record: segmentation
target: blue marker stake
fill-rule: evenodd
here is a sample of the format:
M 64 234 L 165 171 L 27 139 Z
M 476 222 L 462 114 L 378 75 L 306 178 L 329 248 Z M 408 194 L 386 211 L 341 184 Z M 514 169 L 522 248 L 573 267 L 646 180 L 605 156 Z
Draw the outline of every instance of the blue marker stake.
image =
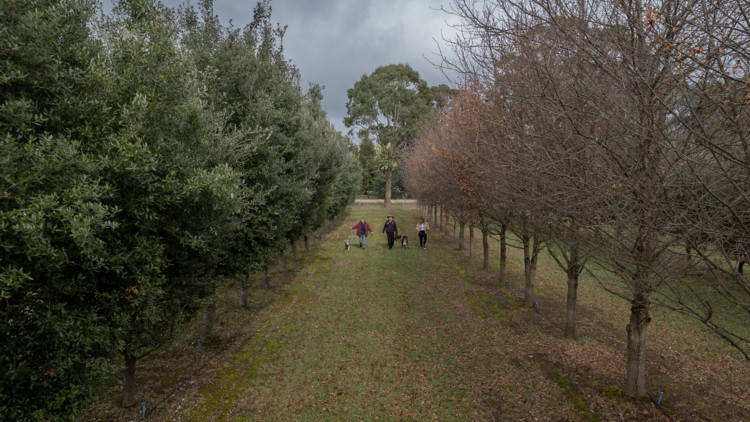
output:
M 510 282 L 510 289 L 512 289 L 512 282 Z
M 586 335 L 585 337 L 585 344 L 589 343 L 588 342 L 588 339 Z
M 286 275 L 286 267 L 283 272 L 284 275 Z
M 660 389 L 659 392 L 659 397 L 657 403 L 658 404 L 660 405 L 660 403 L 662 399 L 663 394 L 663 390 Z
M 534 302 L 536 303 L 534 305 L 536 310 L 538 313 L 539 309 L 538 302 Z
M 267 283 L 265 286 L 266 287 L 266 291 L 268 291 L 269 287 Z
M 201 349 L 201 342 L 199 337 L 198 339 L 198 348 L 200 352 Z
M 251 311 L 255 310 L 254 309 L 254 302 L 251 301 Z
M 308 251 L 308 249 L 305 249 L 306 254 Z
M 145 401 L 143 401 L 142 404 L 142 420 L 145 420 L 146 414 Z

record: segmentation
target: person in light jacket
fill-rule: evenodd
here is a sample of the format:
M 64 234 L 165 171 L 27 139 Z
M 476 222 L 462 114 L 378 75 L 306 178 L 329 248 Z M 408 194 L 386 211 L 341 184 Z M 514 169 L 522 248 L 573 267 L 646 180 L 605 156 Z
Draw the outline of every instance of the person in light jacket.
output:
M 426 249 L 426 244 L 427 238 L 426 231 L 430 229 L 429 224 L 425 221 L 423 217 L 421 217 L 419 222 L 417 223 L 416 228 L 420 241 L 420 246 L 422 250 Z
M 357 235 L 360 241 L 360 246 L 362 249 L 366 249 L 366 241 L 367 233 L 374 233 L 370 228 L 369 224 L 365 220 L 363 216 L 358 223 L 351 227 L 351 229 L 357 229 Z

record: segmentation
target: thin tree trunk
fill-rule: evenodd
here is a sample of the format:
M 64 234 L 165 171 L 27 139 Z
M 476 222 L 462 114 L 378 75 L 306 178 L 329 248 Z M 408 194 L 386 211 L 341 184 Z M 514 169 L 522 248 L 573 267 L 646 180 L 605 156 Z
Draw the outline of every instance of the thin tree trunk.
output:
M 486 227 L 482 227 L 483 254 L 484 255 L 483 260 L 483 269 L 486 269 L 485 270 L 489 268 L 489 251 L 488 234 L 488 230 Z
M 389 164 L 387 168 L 386 181 L 385 189 L 384 208 L 391 208 L 391 195 L 392 173 L 392 168 Z
M 440 210 L 440 218 L 439 231 L 441 231 L 442 232 L 444 225 L 443 223 L 444 215 L 443 207 L 441 205 Z
M 239 303 L 240 307 L 247 307 L 248 301 L 247 302 L 249 288 L 251 281 L 251 271 L 248 270 L 247 277 L 241 283 L 241 290 L 240 301 Z
M 296 242 L 292 242 L 292 246 L 293 258 L 293 263 L 296 263 L 297 257 L 297 251 Z
M 284 251 L 283 250 L 279 253 L 278 258 L 279 266 L 281 271 L 283 275 L 284 274 L 286 273 L 286 263 Z
M 572 246 L 570 254 L 570 264 L 567 273 L 568 277 L 567 284 L 567 288 L 566 321 L 564 337 L 570 339 L 576 339 L 576 321 L 577 299 L 578 278 L 580 273 L 578 259 L 578 249 Z
M 567 288 L 566 321 L 564 338 L 575 339 L 576 337 L 576 316 L 577 298 L 578 276 L 578 272 L 569 270 L 568 273 Z
M 464 251 L 465 249 L 464 241 L 465 227 L 465 223 L 461 221 L 460 226 L 459 232 L 458 247 L 459 251 Z
M 501 285 L 505 284 L 506 273 L 507 255 L 507 242 L 506 235 L 508 226 L 505 223 L 501 225 L 500 238 L 500 259 L 499 270 L 500 272 L 499 277 L 499 281 Z
M 456 220 L 454 216 L 453 221 L 453 236 L 455 239 L 456 235 Z
M 304 235 L 304 240 L 305 252 L 308 252 L 309 246 L 309 239 L 308 235 Z
M 524 305 L 529 307 L 533 306 L 534 301 L 533 294 L 533 279 L 531 271 L 531 261 L 530 240 L 530 236 L 527 230 L 525 219 L 523 220 L 522 235 L 522 239 L 524 254 L 524 274 L 525 280 Z
M 269 285 L 268 268 L 268 264 L 266 263 L 262 272 L 262 281 L 263 285 L 267 287 Z
M 134 405 L 136 400 L 135 395 L 135 376 L 137 359 L 133 356 L 129 355 L 125 355 L 125 363 L 126 367 L 124 371 L 122 394 L 122 407 L 129 407 Z
M 474 233 L 474 226 L 470 224 L 469 229 L 469 258 L 473 258 L 473 253 Z
M 632 397 L 642 397 L 646 396 L 646 371 L 645 367 L 646 359 L 646 339 L 647 327 L 651 320 L 649 313 L 650 301 L 648 297 L 641 292 L 637 292 L 631 306 L 631 315 L 629 323 L 627 326 L 627 373 L 625 389 L 625 394 Z
M 530 265 L 531 272 L 531 280 L 532 286 L 535 282 L 535 275 L 537 267 L 539 253 L 541 249 L 542 243 L 542 239 L 538 236 L 532 236 L 532 245 L 531 266 Z
M 207 340 L 212 334 L 215 318 L 216 305 L 214 300 L 212 300 L 205 306 L 199 337 L 204 340 Z
M 434 217 L 433 218 L 433 225 L 436 230 L 439 230 L 438 217 L 438 212 L 437 205 L 434 205 L 433 208 Z

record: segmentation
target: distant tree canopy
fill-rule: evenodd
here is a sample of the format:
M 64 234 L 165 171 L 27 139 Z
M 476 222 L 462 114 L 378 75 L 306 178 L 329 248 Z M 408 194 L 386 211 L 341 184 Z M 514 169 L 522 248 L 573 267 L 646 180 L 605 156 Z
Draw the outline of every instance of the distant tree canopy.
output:
M 116 0 L 112 13 L 97 19 L 95 1 L 0 0 L 0 56 L 3 87 L 0 91 L 0 193 L 0 320 L 0 420 L 76 420 L 98 381 L 107 377 L 107 362 L 122 354 L 126 365 L 123 405 L 133 404 L 135 387 L 132 378 L 137 360 L 170 342 L 179 324 L 193 316 L 225 277 L 260 269 L 289 244 L 341 212 L 359 190 L 362 171 L 346 137 L 335 131 L 322 107 L 322 88 L 313 84 L 306 93 L 300 88 L 298 71 L 283 57 L 283 30 L 273 27 L 267 1 L 256 6 L 253 22 L 243 29 L 221 27 L 209 0 L 174 11 L 153 0 Z
M 436 114 L 436 110 L 433 106 L 433 96 L 431 90 L 425 81 L 421 79 L 418 73 L 407 64 L 394 64 L 377 68 L 371 75 L 365 75 L 348 91 L 347 116 L 344 121 L 345 125 L 351 129 L 352 134 L 372 136 L 383 151 L 383 166 L 386 172 L 386 181 L 384 195 L 384 205 L 390 207 L 392 172 L 397 165 L 401 154 L 419 130 L 423 129 Z

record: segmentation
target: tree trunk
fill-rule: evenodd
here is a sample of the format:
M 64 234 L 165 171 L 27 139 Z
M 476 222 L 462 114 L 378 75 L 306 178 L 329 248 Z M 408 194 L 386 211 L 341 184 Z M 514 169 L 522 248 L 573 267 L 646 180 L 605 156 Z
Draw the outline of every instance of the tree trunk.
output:
M 309 239 L 308 235 L 304 235 L 304 240 L 305 252 L 308 252 L 309 246 Z
M 293 258 L 293 263 L 296 263 L 297 257 L 297 251 L 296 242 L 292 242 L 292 246 Z
M 129 355 L 125 355 L 125 367 L 122 391 L 122 407 L 129 407 L 134 405 L 136 400 L 135 395 L 135 376 L 137 359 L 133 356 Z
M 627 375 L 625 389 L 625 394 L 632 397 L 642 397 L 646 396 L 646 337 L 647 327 L 651 320 L 649 313 L 649 308 L 650 302 L 648 296 L 638 291 L 632 303 L 630 321 L 627 327 Z
M 268 264 L 266 263 L 262 272 L 262 280 L 263 286 L 267 286 L 266 287 L 269 285 L 268 268 Z
M 439 223 L 438 230 L 442 232 L 443 228 L 443 221 L 444 215 L 443 208 L 441 205 L 440 210 L 440 217 Z
M 485 270 L 489 268 L 489 251 L 488 234 L 488 230 L 486 227 L 482 227 L 483 254 L 484 255 L 483 260 L 483 269 L 486 269 Z
M 453 236 L 455 239 L 456 235 L 456 220 L 457 219 L 453 218 Z
M 458 247 L 459 251 L 464 251 L 465 249 L 464 239 L 465 227 L 465 223 L 461 221 L 459 232 Z
M 502 224 L 500 234 L 500 257 L 499 272 L 500 270 L 499 279 L 499 284 L 504 285 L 505 281 L 507 258 L 507 242 L 506 238 L 507 228 L 507 224 Z
M 563 337 L 570 339 L 576 339 L 576 319 L 577 297 L 578 279 L 580 274 L 578 260 L 578 248 L 572 247 L 570 254 L 570 264 L 567 273 L 568 277 L 567 284 L 567 301 L 565 333 Z
M 532 236 L 532 245 L 531 252 L 532 250 L 530 270 L 531 268 L 531 280 L 532 286 L 535 282 L 535 275 L 537 267 L 539 253 L 540 253 L 542 242 L 541 238 L 538 236 Z
M 247 299 L 248 295 L 249 287 L 251 283 L 251 271 L 248 270 L 247 277 L 241 283 L 241 292 L 239 305 L 244 308 L 247 307 L 248 302 Z
M 204 310 L 203 318 L 199 334 L 199 338 L 203 339 L 204 341 L 208 339 L 212 334 L 215 319 L 216 307 L 215 300 L 211 300 L 207 305 Z
M 473 225 L 469 225 L 469 258 L 473 258 L 473 249 L 474 233 L 474 229 Z
M 391 208 L 391 195 L 392 173 L 392 168 L 389 164 L 387 168 L 386 179 L 385 191 L 384 206 L 386 208 Z
M 278 261 L 280 270 L 284 275 L 286 272 L 286 263 L 284 251 L 283 250 L 279 253 L 278 257 Z
M 522 239 L 524 254 L 524 276 L 525 280 L 524 305 L 529 307 L 533 306 L 534 301 L 533 294 L 533 279 L 531 271 L 531 261 L 530 240 L 530 236 L 527 230 L 525 221 L 524 220 L 522 230 Z
M 437 230 L 439 229 L 438 218 L 438 214 L 437 205 L 434 205 L 433 208 L 434 217 L 433 218 L 433 228 Z
M 567 301 L 565 333 L 563 337 L 570 339 L 576 339 L 576 310 L 577 298 L 578 276 L 578 272 L 569 270 L 567 276 L 568 276 L 567 285 Z

